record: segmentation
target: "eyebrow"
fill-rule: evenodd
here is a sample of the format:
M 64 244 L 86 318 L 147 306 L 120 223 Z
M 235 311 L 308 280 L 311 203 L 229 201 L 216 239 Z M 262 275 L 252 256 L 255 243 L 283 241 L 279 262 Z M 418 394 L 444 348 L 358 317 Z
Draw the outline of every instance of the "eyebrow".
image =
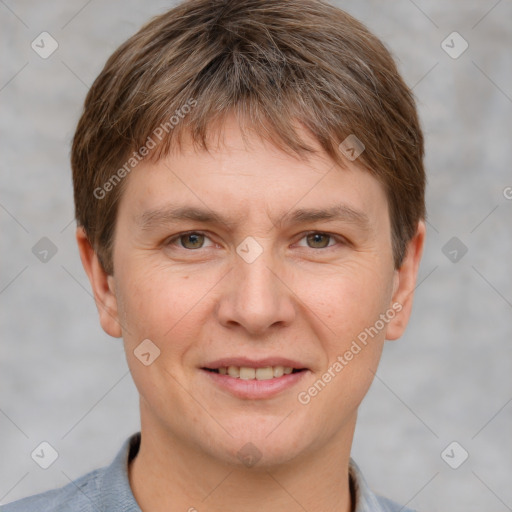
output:
M 164 226 L 175 224 L 184 220 L 190 220 L 213 225 L 219 225 L 223 224 L 229 227 L 236 225 L 236 221 L 208 209 L 189 206 L 170 206 L 161 209 L 149 210 L 137 216 L 136 220 L 141 229 L 145 231 L 152 230 Z M 366 231 L 370 229 L 370 220 L 364 211 L 357 210 L 346 204 L 339 204 L 325 208 L 303 208 L 291 211 L 282 215 L 273 223 L 277 227 L 317 221 L 340 221 L 353 224 Z

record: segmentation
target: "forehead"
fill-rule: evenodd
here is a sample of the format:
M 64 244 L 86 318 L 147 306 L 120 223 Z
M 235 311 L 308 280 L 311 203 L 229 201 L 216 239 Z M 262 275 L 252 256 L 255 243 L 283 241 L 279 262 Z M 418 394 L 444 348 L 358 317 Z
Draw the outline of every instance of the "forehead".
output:
M 119 214 L 128 211 L 133 221 L 143 228 L 145 224 L 167 217 L 184 218 L 234 225 L 248 219 L 257 211 L 277 225 L 289 220 L 309 220 L 337 216 L 362 224 L 377 220 L 387 213 L 387 202 L 382 185 L 365 168 L 347 160 L 344 168 L 337 166 L 321 149 L 318 143 L 305 131 L 301 134 L 307 143 L 319 151 L 305 159 L 286 153 L 254 132 L 244 137 L 237 122 L 232 118 L 226 120 L 219 130 L 213 131 L 206 151 L 185 138 L 179 149 L 175 147 L 168 155 L 156 162 L 145 161 L 137 166 L 128 178 L 121 202 Z

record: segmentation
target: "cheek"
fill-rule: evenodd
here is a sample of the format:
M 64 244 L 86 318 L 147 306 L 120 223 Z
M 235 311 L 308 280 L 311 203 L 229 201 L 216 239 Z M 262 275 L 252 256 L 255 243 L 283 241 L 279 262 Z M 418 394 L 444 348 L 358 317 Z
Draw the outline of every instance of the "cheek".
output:
M 135 344 L 146 338 L 153 340 L 160 346 L 165 339 L 172 339 L 178 342 L 180 338 L 179 333 L 191 318 L 190 313 L 208 288 L 204 280 L 200 283 L 196 282 L 187 275 L 180 274 L 167 268 L 152 267 L 144 266 L 127 268 L 120 279 L 124 278 L 120 293 L 123 315 L 125 319 L 126 333 L 124 333 L 125 342 L 131 345 Z
M 301 292 L 299 296 L 310 309 L 320 317 L 331 330 L 331 337 L 335 337 L 339 340 L 345 340 L 351 336 L 357 336 L 358 332 L 374 323 L 388 307 L 392 292 L 392 274 L 381 266 L 377 260 L 366 264 L 343 265 L 326 275 L 318 276 L 314 279 L 301 277 L 296 283 L 301 282 Z
M 176 407 L 186 410 L 187 397 L 179 383 L 184 382 L 184 359 L 199 336 L 202 325 L 200 316 L 206 304 L 201 301 L 209 287 L 205 280 L 194 280 L 190 274 L 180 274 L 174 270 L 148 265 L 132 266 L 119 273 L 119 278 L 123 285 L 119 288 L 123 313 L 126 318 L 126 329 L 123 336 L 127 361 L 136 386 L 142 398 L 150 405 L 151 409 L 165 415 L 169 402 L 180 405 Z M 147 365 L 136 356 L 149 351 L 151 363 Z M 157 348 L 155 348 L 143 340 L 150 340 Z M 145 346 L 144 351 L 138 348 Z
M 189 359 L 201 340 L 205 340 L 205 324 L 211 317 L 215 299 L 215 287 L 223 275 L 213 270 L 194 274 L 190 269 L 183 269 L 144 262 L 137 265 L 133 264 L 120 275 L 123 285 L 121 292 L 126 330 L 123 334 L 128 363 L 133 371 L 135 380 L 139 380 L 140 385 L 155 383 L 162 379 L 161 388 L 168 386 L 169 372 L 181 379 L 190 371 Z M 133 353 L 142 341 L 147 339 L 151 340 L 158 348 L 160 352 L 155 367 L 151 372 L 142 371 L 147 368 L 142 366 Z
M 329 404 L 342 408 L 356 408 L 367 391 L 373 379 L 383 348 L 386 322 L 381 321 L 381 315 L 388 311 L 392 290 L 392 273 L 375 263 L 341 268 L 328 279 L 317 281 L 321 285 L 304 288 L 307 306 L 322 320 L 322 333 L 318 333 L 318 338 L 323 345 L 325 356 L 323 367 L 315 377 L 321 381 L 316 388 L 323 389 L 323 383 L 326 389 L 322 399 L 316 400 L 316 406 L 320 407 L 324 404 Z
M 322 319 L 326 327 L 318 336 L 318 340 L 323 346 L 324 357 L 322 368 L 317 371 L 309 383 L 299 391 L 303 393 L 297 397 L 299 403 L 307 407 L 311 418 L 330 419 L 323 424 L 324 429 L 332 435 L 339 429 L 340 425 L 352 418 L 374 379 L 384 344 L 385 330 L 381 325 L 380 316 L 387 310 L 391 291 L 389 283 L 377 274 L 370 273 L 365 278 L 360 274 L 346 274 L 331 280 L 327 290 L 310 289 L 308 306 Z

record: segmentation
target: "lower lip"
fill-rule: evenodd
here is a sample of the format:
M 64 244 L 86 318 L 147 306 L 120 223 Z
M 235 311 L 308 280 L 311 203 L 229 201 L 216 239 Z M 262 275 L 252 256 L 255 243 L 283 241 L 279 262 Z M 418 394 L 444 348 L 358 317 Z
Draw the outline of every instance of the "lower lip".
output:
M 270 398 L 292 387 L 300 381 L 310 370 L 305 370 L 266 380 L 259 380 L 255 379 L 247 380 L 235 378 L 206 370 L 200 369 L 204 374 L 212 380 L 214 384 L 227 391 L 239 398 L 253 400 Z

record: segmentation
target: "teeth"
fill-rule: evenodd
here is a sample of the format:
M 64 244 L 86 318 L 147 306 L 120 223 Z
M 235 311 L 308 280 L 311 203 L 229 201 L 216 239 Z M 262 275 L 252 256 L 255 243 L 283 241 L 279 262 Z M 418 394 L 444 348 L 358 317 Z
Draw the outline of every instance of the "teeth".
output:
M 256 371 L 254 368 L 244 367 L 240 367 L 240 370 L 239 375 L 240 379 L 247 380 L 254 379 L 256 375 Z
M 281 377 L 284 373 L 284 367 L 282 366 L 275 366 L 273 369 L 273 376 L 276 377 Z
M 240 376 L 240 368 L 238 367 L 233 366 L 229 366 L 227 370 L 228 375 L 236 378 Z
M 280 366 L 270 366 L 258 368 L 229 366 L 230 367 L 222 367 L 218 368 L 219 375 L 228 375 L 234 378 L 239 378 L 243 380 L 268 380 L 274 378 L 278 378 L 292 373 L 293 368 Z
M 257 380 L 268 380 L 273 378 L 274 377 L 273 372 L 273 368 L 271 367 L 264 367 L 262 368 L 257 368 L 255 372 L 255 376 Z

